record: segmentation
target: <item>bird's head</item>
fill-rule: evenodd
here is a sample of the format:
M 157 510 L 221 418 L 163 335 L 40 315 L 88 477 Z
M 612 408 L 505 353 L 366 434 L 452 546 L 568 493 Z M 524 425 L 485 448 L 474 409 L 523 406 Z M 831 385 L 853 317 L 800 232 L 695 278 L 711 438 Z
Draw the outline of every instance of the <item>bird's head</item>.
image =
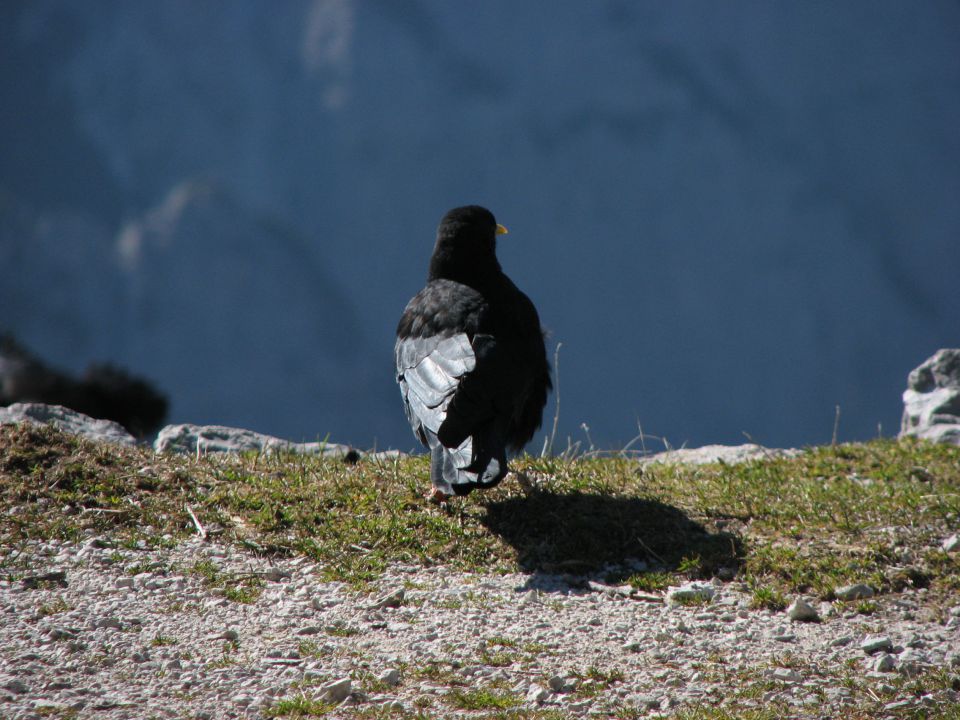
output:
M 472 205 L 452 209 L 444 215 L 438 228 L 436 242 L 430 265 L 430 279 L 449 279 L 473 286 L 490 273 L 499 273 L 500 267 L 496 257 L 496 235 L 507 233 L 507 229 L 498 223 L 490 211 L 480 206 Z

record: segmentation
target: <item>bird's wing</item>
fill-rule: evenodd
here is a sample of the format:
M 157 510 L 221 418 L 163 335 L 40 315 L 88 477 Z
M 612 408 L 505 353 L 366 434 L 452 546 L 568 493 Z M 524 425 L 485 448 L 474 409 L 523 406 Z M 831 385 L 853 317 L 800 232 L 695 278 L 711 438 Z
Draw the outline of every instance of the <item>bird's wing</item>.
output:
M 487 422 L 493 415 L 493 400 L 488 388 L 488 370 L 493 367 L 489 359 L 496 342 L 489 336 L 475 336 L 472 344 L 465 332 L 448 337 L 408 338 L 398 340 L 396 346 L 397 374 L 408 420 L 421 442 L 429 447 L 434 457 L 431 478 L 434 486 L 449 494 L 463 494 L 475 487 L 487 487 L 500 481 L 506 472 L 506 459 L 500 424 Z
M 476 358 L 468 337 L 464 332 L 450 336 L 412 337 L 398 339 L 395 347 L 397 378 L 405 404 L 406 413 L 412 427 L 424 444 L 428 444 L 427 432 L 436 436 L 447 415 L 447 408 L 463 377 L 475 368 Z

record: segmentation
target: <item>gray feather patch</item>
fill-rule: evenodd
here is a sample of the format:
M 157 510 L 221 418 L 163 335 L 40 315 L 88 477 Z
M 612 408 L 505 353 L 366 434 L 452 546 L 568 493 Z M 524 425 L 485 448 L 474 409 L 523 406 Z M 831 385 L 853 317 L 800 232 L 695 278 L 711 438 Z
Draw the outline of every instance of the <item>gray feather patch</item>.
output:
M 476 359 L 466 334 L 461 333 L 450 337 L 410 338 L 398 340 L 395 349 L 397 368 L 397 377 L 406 406 L 408 418 L 415 430 L 420 434 L 419 426 L 435 434 L 446 417 L 446 409 L 463 376 L 475 368 Z

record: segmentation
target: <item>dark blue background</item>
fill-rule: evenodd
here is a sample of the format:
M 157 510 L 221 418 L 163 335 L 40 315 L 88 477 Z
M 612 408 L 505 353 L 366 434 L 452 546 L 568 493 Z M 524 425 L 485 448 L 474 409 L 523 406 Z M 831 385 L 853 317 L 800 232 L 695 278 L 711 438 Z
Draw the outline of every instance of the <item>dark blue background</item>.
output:
M 839 404 L 841 440 L 896 433 L 906 373 L 941 346 L 957 345 L 960 323 L 960 7 L 954 2 L 550 2 L 407 0 L 33 2 L 0 5 L 0 321 L 47 359 L 77 371 L 91 360 L 112 359 L 154 379 L 173 399 L 172 421 L 241 425 L 299 440 L 324 437 L 365 447 L 413 447 L 392 376 L 392 334 L 403 305 L 423 283 L 436 222 L 454 204 L 485 203 L 512 232 L 499 245 L 503 267 L 536 303 L 560 353 L 560 440 L 585 440 L 584 422 L 597 446 L 618 449 L 642 430 L 677 445 L 754 440 L 775 446 L 829 441 Z

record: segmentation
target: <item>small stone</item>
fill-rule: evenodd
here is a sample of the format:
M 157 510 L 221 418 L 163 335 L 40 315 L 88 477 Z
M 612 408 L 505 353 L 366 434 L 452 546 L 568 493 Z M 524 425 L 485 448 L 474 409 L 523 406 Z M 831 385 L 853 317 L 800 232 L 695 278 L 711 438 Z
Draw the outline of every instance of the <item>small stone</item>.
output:
M 679 705 L 679 700 L 673 697 L 668 695 L 663 697 L 660 701 L 659 706 L 660 710 L 665 711 L 669 711 L 670 709 Z
M 903 652 L 898 659 L 898 669 L 900 673 L 906 677 L 913 678 L 919 676 L 930 664 L 928 658 L 923 654 L 914 649 L 910 648 Z
M 149 651 L 147 649 L 143 649 L 132 654 L 131 659 L 136 663 L 143 663 L 149 661 L 150 657 Z
M 379 681 L 389 686 L 393 687 L 400 684 L 400 671 L 395 668 L 389 668 L 378 677 Z
M 870 586 L 863 584 L 854 584 L 835 589 L 834 594 L 839 600 L 848 601 L 871 598 L 876 594 Z
M 797 683 L 802 682 L 802 676 L 797 671 L 790 668 L 775 668 L 770 674 L 771 678 L 784 682 L 793 683 Z
M 587 585 L 590 590 L 595 592 L 599 592 L 611 597 L 619 596 L 624 597 L 629 596 L 633 590 L 630 585 L 626 585 L 614 586 L 594 581 L 588 581 Z
M 529 685 L 526 695 L 526 702 L 530 704 L 542 704 L 549 698 L 550 692 L 541 686 L 536 684 Z
M 884 710 L 890 712 L 894 712 L 905 709 L 910 708 L 914 706 L 914 702 L 911 700 L 902 700 L 884 705 Z
M 368 606 L 368 609 L 375 609 L 394 608 L 399 607 L 403 603 L 405 596 L 405 589 L 401 587 L 381 597 Z
M 861 648 L 865 654 L 870 655 L 880 651 L 889 651 L 893 649 L 893 644 L 889 637 L 885 636 L 867 636 L 861 643 Z
M 944 540 L 941 546 L 942 550 L 949 553 L 960 550 L 960 535 L 955 533 Z
M 65 640 L 75 640 L 77 637 L 77 631 L 69 628 L 53 627 L 48 632 L 49 637 L 54 641 Z
M 122 624 L 118 617 L 105 617 L 96 620 L 94 623 L 94 628 L 109 628 L 118 630 L 122 629 Z
M 896 658 L 892 655 L 888 653 L 883 653 L 877 657 L 873 664 L 872 671 L 882 673 L 891 672 L 896 668 Z
M 519 605 L 523 606 L 527 606 L 538 603 L 539 599 L 536 590 L 529 590 L 521 596 L 519 601 Z
M 660 709 L 660 698 L 650 695 L 633 695 L 628 698 L 629 702 L 640 711 L 650 711 Z
M 808 603 L 803 598 L 797 597 L 786 610 L 787 614 L 791 620 L 797 622 L 819 622 L 820 618 L 818 612 Z
M 11 679 L 2 686 L 10 692 L 17 694 L 25 694 L 29 692 L 29 687 L 22 680 L 16 679 Z
M 713 599 L 716 591 L 710 584 L 701 582 L 693 582 L 678 586 L 672 586 L 668 588 L 666 595 L 667 601 L 673 604 L 677 604 L 707 602 Z
M 352 690 L 352 682 L 349 676 L 341 679 L 324 686 L 321 690 L 322 697 L 330 702 L 339 704 L 348 698 Z

